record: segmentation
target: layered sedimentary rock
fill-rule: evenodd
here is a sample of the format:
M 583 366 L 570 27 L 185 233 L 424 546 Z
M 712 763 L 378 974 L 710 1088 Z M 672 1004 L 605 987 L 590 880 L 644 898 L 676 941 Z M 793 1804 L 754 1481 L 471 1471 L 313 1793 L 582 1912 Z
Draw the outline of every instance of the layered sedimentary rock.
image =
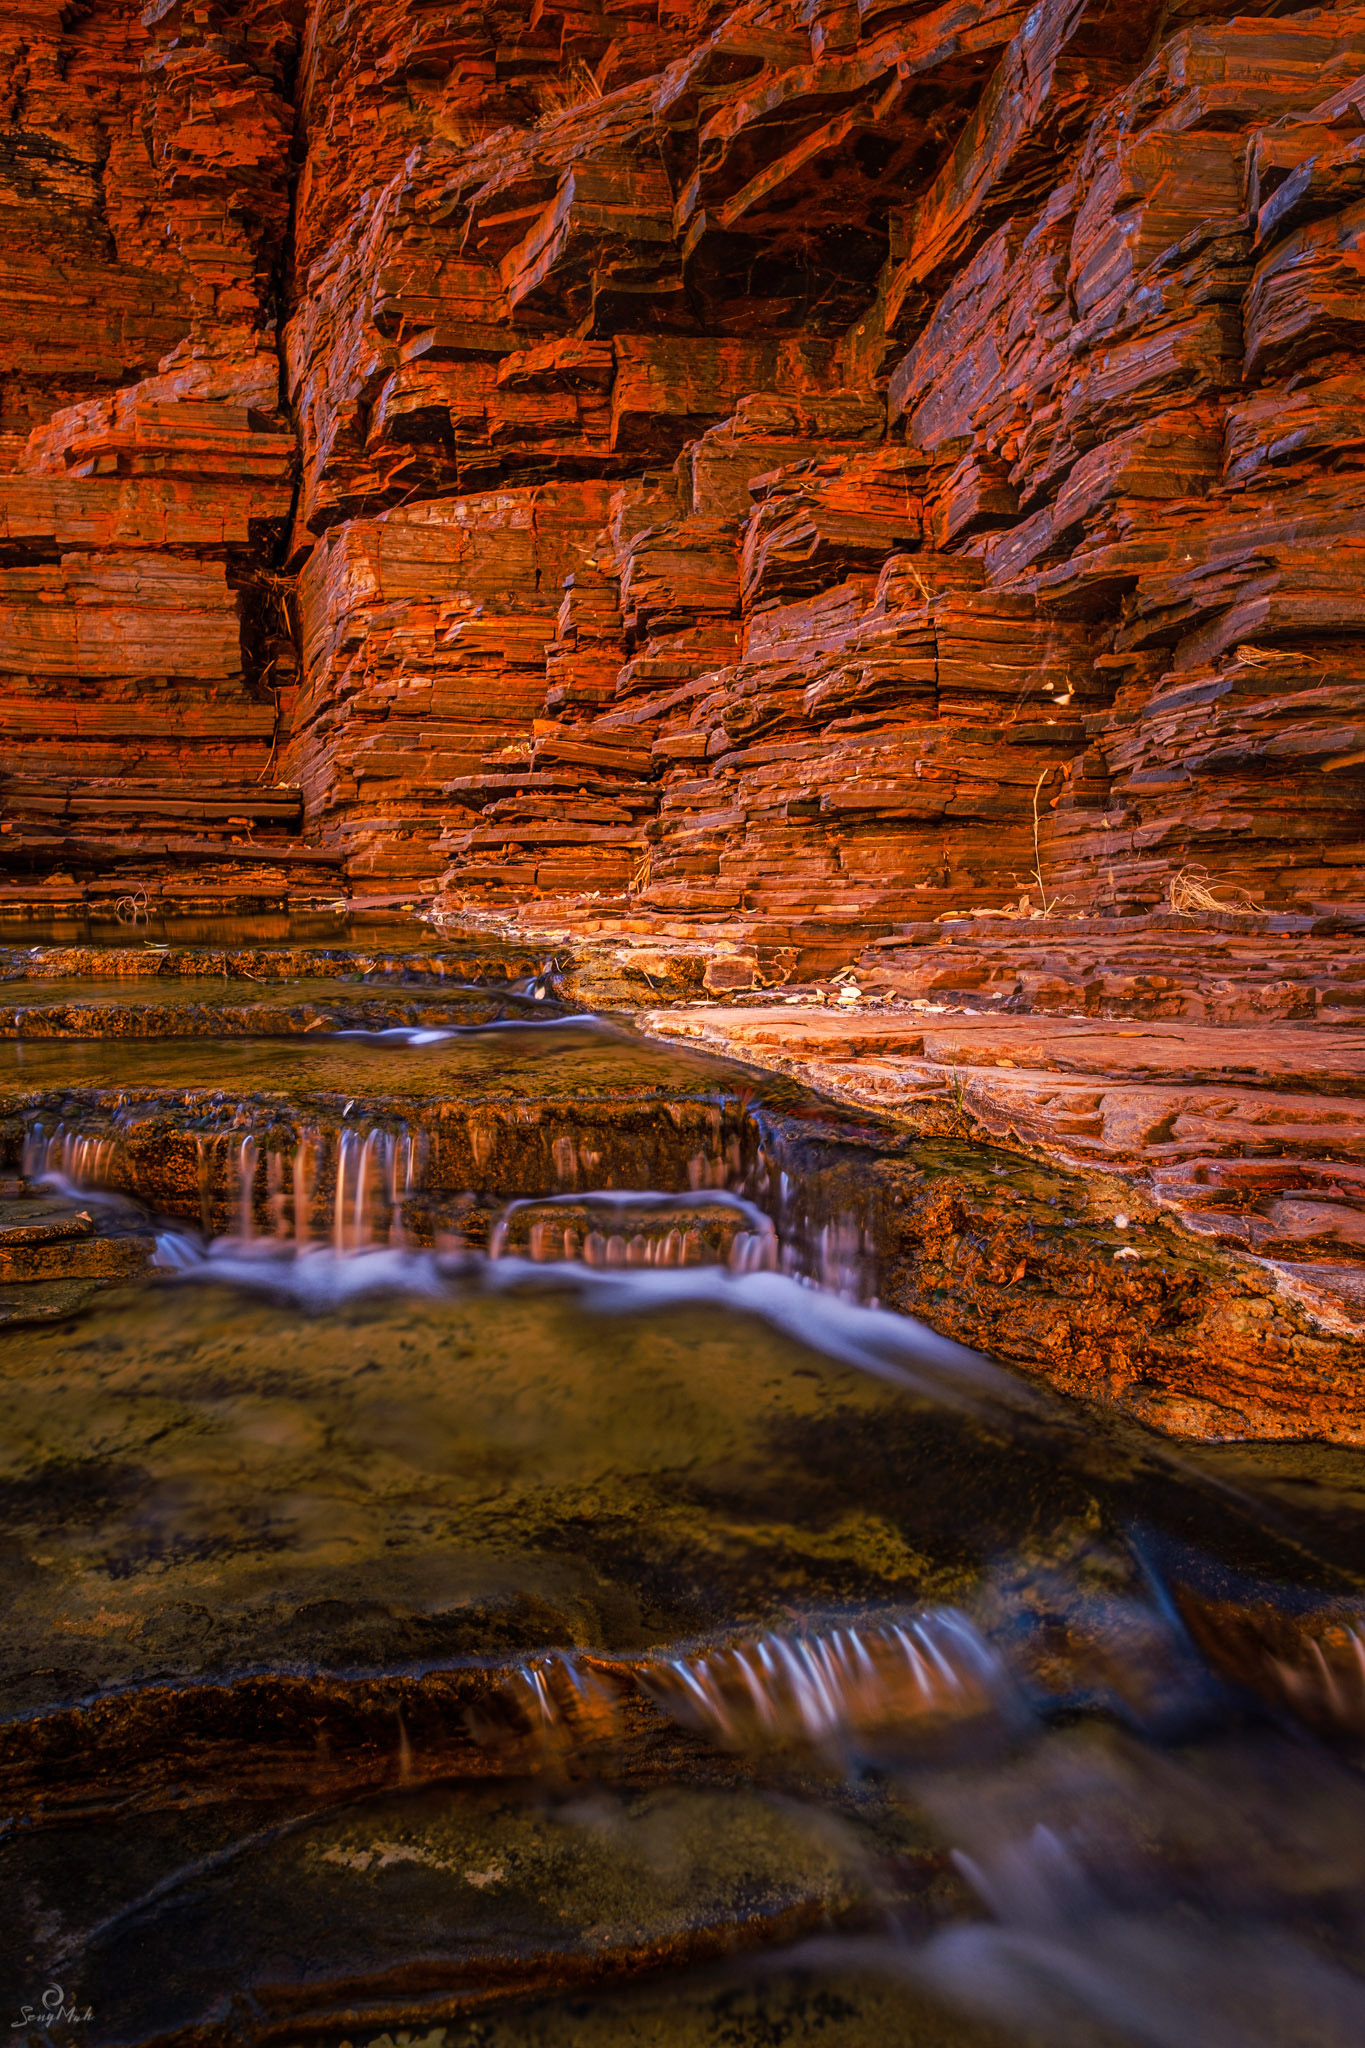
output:
M 298 792 L 281 786 L 276 763 L 298 677 L 289 594 L 276 567 L 292 504 L 295 436 L 282 402 L 273 321 L 291 199 L 292 75 L 298 30 L 288 8 L 269 4 L 216 10 L 171 6 L 25 9 L 5 30 L 3 262 L 0 266 L 0 807 L 9 893 L 42 898 L 82 871 L 158 892 L 188 865 L 238 889 L 262 868 L 282 874 L 302 818 Z M 302 855 L 302 873 L 330 872 L 331 861 Z
M 1365 430 L 1365 10 L 1236 13 L 1182 0 L 980 0 L 508 6 L 92 0 L 78 15 L 35 6 L 6 29 L 0 281 L 0 890 L 27 903 L 57 894 L 414 898 L 616 943 L 637 995 L 791 986 L 861 956 L 861 986 L 895 1001 L 1214 1024 L 1350 1023 L 1361 1011 L 1358 935 L 1365 912 Z
M 197 7 L 96 0 L 77 17 L 37 8 L 10 27 L 5 127 L 0 642 L 7 851 L 15 874 L 97 867 L 120 846 L 154 886 L 174 853 L 251 864 L 255 839 L 325 853 L 360 892 L 432 889 L 458 905 L 592 904 L 667 929 L 745 919 L 778 946 L 817 925 L 854 938 L 970 906 L 1149 911 L 1189 872 L 1224 901 L 1300 911 L 1361 901 L 1361 339 L 1365 17 L 1359 9 L 1234 15 L 1136 0 L 869 5 L 411 7 L 225 0 Z

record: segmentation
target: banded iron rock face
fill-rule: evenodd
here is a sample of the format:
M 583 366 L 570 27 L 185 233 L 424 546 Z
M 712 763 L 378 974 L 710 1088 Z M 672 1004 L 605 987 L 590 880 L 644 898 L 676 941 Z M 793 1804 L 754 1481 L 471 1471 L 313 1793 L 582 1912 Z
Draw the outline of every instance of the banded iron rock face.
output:
M 0 849 L 11 895 L 58 894 L 82 875 L 158 890 L 390 893 L 673 935 L 742 927 L 781 953 L 823 931 L 854 952 L 901 921 L 1008 904 L 1094 913 L 1150 911 L 1191 875 L 1223 902 L 1320 915 L 1365 899 L 1365 583 L 1365 10 L 1219 10 L 1216 1 L 779 0 L 732 10 L 700 0 L 530 0 L 500 8 L 390 0 L 93 0 L 79 10 L 9 9 L 3 39 L 0 283 Z

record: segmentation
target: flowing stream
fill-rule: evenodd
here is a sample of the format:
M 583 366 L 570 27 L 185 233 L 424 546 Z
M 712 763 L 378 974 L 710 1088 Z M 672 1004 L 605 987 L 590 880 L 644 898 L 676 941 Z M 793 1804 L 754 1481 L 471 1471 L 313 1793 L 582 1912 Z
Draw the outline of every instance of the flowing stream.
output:
M 202 932 L 144 962 L 39 946 L 6 956 L 0 1365 L 4 1980 L 14 2039 L 114 2044 L 674 2048 L 1039 2048 L 1356 2048 L 1365 2032 L 1365 1458 L 1321 1445 L 1181 1447 L 1109 1412 L 1080 1406 L 897 1310 L 896 1205 L 933 1150 L 739 1068 L 645 1043 L 623 1022 L 565 1014 L 545 962 L 438 942 L 416 928 L 357 938 Z M 952 1168 L 994 1191 L 1014 1169 L 983 1151 Z

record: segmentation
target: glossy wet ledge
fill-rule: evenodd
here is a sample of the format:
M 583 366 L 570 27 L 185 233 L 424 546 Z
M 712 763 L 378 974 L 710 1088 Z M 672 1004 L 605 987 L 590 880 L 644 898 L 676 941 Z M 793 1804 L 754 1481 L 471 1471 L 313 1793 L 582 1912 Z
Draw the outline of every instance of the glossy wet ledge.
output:
M 761 1273 L 688 1303 L 685 1274 L 572 1275 L 511 1262 L 494 1292 L 453 1276 L 439 1297 L 388 1293 L 301 1316 L 275 1289 L 230 1290 L 211 1272 L 112 1295 L 70 1328 L 0 1338 L 9 1472 L 6 1806 L 21 1822 L 1 1851 L 26 1950 L 65 1970 L 95 2013 L 91 2042 L 336 2039 L 452 2024 L 497 2005 L 502 2039 L 563 2022 L 527 1995 L 570 1997 L 670 1971 L 685 2010 L 764 2012 L 764 1977 L 710 1988 L 696 1970 L 784 1949 L 819 1982 L 853 1968 L 865 1990 L 832 2013 L 914 2012 L 927 2040 L 971 2042 L 1073 2009 L 1082 1956 L 1110 2006 L 1135 1998 L 1134 1941 L 1216 2011 L 1246 1971 L 1276 2015 L 1296 1999 L 1332 2048 L 1365 2012 L 1341 1908 L 1365 1910 L 1361 1791 L 1345 1760 L 1365 1737 L 1365 1602 L 1357 1570 L 1365 1499 L 1338 1460 L 1337 1493 L 1316 1519 L 1243 1472 L 1238 1490 L 1134 1433 L 1106 1433 L 898 1324 Z M 1229 1940 L 1218 1919 L 1232 1899 L 1254 1937 Z
M 194 973 L 175 979 L 53 977 L 0 989 L 0 1039 L 74 1040 L 249 1037 L 268 1038 L 322 1031 L 479 1027 L 564 1014 L 533 977 L 500 984 L 452 985 L 454 976 L 423 985 L 407 972 L 390 984 L 358 974 L 292 978 L 272 984 L 271 978 Z
M 1185 2044 L 1161 2015 L 1166 1984 L 1211 2040 L 1231 2015 L 1254 2048 L 1355 2041 L 1365 2008 L 1353 1930 L 1365 1924 L 1359 1757 L 1365 1734 L 1365 1478 L 1350 1449 L 1250 1446 L 1179 1452 L 1121 1416 L 1056 1397 L 935 1332 L 1036 1362 L 1046 1341 L 1188 1372 L 1191 1338 L 1210 1347 L 1216 1272 L 1094 1184 L 845 1110 L 733 1063 L 644 1041 L 618 1022 L 563 1017 L 543 979 L 420 971 L 407 953 L 338 953 L 305 982 L 302 954 L 189 951 L 175 970 L 128 955 L 96 990 L 80 966 L 7 984 L 36 1027 L 1 1046 L 6 1182 L 0 1244 L 16 1305 L 0 1299 L 0 1582 L 11 1616 L 2 1659 L 0 1884 L 19 1903 L 4 1995 L 20 2013 L 38 1969 L 85 2002 L 87 2048 L 382 2042 L 759 2044 L 814 2042 Z
M 12 1717 L 10 1794 L 87 1797 L 168 1741 L 226 1745 L 249 1775 L 282 1740 L 290 1770 L 318 1761 L 308 1701 L 339 1741 L 347 1684 L 386 1674 L 414 1682 L 354 1695 L 361 1722 L 343 1741 L 369 1770 L 378 1712 L 383 1769 L 393 1765 L 395 1713 L 426 1768 L 488 1769 L 450 1725 L 513 1686 L 506 1724 L 576 1719 L 561 1696 L 571 1674 L 516 1688 L 518 1658 L 580 1654 L 634 1718 L 650 1702 L 676 1725 L 747 1728 L 760 1669 L 777 1726 L 798 1668 L 782 1645 L 795 1630 L 821 1642 L 809 1686 L 882 1701 L 948 1662 L 979 1706 L 973 1631 L 1004 1629 L 1014 1681 L 1061 1703 L 1141 1684 L 1121 1674 L 1124 1632 L 1151 1607 L 1150 1574 L 1206 1606 L 1230 1583 L 1300 1584 L 1324 1613 L 1354 1613 L 1365 1527 L 1359 1498 L 1290 1514 L 1260 1489 L 1229 1491 L 1139 1436 L 1110 1433 L 884 1314 L 814 1302 L 782 1276 L 618 1271 L 588 1278 L 514 1261 L 471 1276 L 418 1263 L 386 1273 L 386 1291 L 341 1305 L 320 1290 L 305 1317 L 260 1262 L 251 1294 L 223 1284 L 240 1259 L 107 1297 L 76 1325 L 0 1335 L 8 1466 L 2 1499 L 11 1546 L 2 1567 L 10 1613 L 0 1692 Z M 1049 1645 L 1014 1603 L 1025 1587 L 1044 1597 L 1060 1633 Z M 694 1673 L 672 1680 L 621 1664 L 665 1649 Z M 358 1264 L 321 1255 L 315 1287 L 344 1287 Z M 700 1678 L 678 1644 L 712 1639 L 714 1668 Z M 936 1649 L 885 1635 L 926 1615 Z M 1094 1641 L 1114 1630 L 1110 1680 L 1101 1680 Z M 978 1617 L 959 1640 L 942 1616 L 965 1606 Z

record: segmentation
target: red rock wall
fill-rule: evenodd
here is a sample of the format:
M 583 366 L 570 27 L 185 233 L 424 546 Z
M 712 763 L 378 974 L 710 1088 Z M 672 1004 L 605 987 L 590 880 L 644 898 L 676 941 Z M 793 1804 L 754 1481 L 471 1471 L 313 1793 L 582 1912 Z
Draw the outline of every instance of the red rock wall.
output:
M 1029 898 L 1081 911 L 1155 906 L 1182 873 L 1270 908 L 1365 899 L 1365 378 L 1365 9 L 1220 17 L 1187 0 L 801 4 L 460 7 L 454 0 L 213 0 L 7 10 L 0 189 L 0 849 L 13 874 L 165 851 L 228 863 L 302 836 L 333 855 L 362 894 L 443 887 L 445 901 L 619 918 L 647 929 L 748 919 L 773 942 Z
M 133 864 L 151 884 L 185 858 L 250 865 L 256 827 L 277 842 L 298 830 L 298 792 L 274 787 L 274 763 L 297 677 L 289 597 L 276 568 L 293 501 L 294 434 L 281 402 L 275 333 L 291 200 L 296 23 L 287 4 L 62 6 L 39 0 L 5 8 L 0 41 L 0 854 L 19 892 L 51 874 Z

